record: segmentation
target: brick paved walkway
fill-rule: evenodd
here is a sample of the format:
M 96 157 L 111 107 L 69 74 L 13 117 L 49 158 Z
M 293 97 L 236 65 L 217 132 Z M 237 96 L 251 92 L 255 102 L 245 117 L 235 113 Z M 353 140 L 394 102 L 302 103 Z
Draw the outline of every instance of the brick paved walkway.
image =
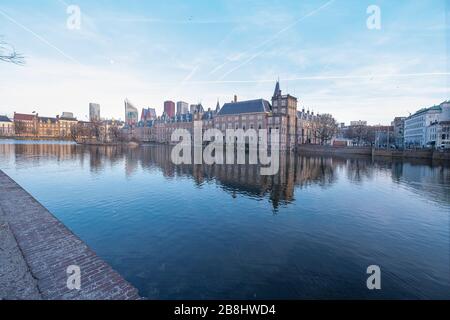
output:
M 140 298 L 136 289 L 127 282 L 105 262 L 98 257 L 87 245 L 69 230 L 35 199 L 2 171 L 0 169 L 0 205 L 4 216 L 22 254 L 29 271 L 37 284 L 37 288 L 43 299 L 56 300 L 76 299 L 89 300 L 127 300 Z M 81 269 L 81 290 L 68 290 L 66 268 L 71 265 L 78 265 Z

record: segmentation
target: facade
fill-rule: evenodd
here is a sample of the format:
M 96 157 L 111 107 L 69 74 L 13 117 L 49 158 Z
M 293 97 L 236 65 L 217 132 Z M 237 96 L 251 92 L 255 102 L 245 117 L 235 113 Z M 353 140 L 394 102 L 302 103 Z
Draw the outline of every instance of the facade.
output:
M 264 99 L 251 100 L 238 102 L 236 95 L 233 101 L 220 107 L 219 101 L 214 110 L 210 108 L 206 111 L 201 104 L 191 105 L 189 114 L 181 114 L 171 117 L 166 112 L 160 117 L 146 125 L 127 131 L 130 135 L 141 141 L 164 143 L 171 143 L 171 134 L 176 129 L 186 129 L 193 134 L 194 121 L 202 121 L 203 129 L 216 128 L 225 133 L 227 129 L 241 129 L 245 131 L 254 128 L 257 132 L 262 129 L 267 129 L 268 140 L 270 144 L 270 137 L 273 129 L 279 129 L 280 150 L 293 150 L 297 144 L 313 144 L 320 143 L 313 133 L 314 122 L 317 121 L 318 116 L 313 113 L 303 111 L 297 112 L 297 98 L 290 95 L 282 95 L 278 81 L 272 99 L 272 104 Z
M 90 103 L 89 106 L 89 116 L 90 122 L 96 122 L 101 120 L 100 115 L 100 105 L 95 103 Z
M 305 113 L 305 109 L 301 109 L 303 110 L 297 112 L 297 144 L 319 144 L 320 142 L 314 133 L 313 126 L 315 121 L 317 121 L 317 115 L 314 115 L 314 112 L 306 111 Z
M 393 131 L 393 137 L 395 146 L 399 148 L 403 148 L 404 146 L 404 139 L 405 117 L 396 117 L 392 123 Z
M 49 117 L 38 117 L 37 126 L 37 136 L 44 138 L 59 138 L 60 134 L 59 125 L 59 123 L 57 118 Z
M 36 137 L 38 134 L 38 114 L 28 114 L 14 113 L 13 122 L 14 120 L 14 125 L 15 135 L 21 137 Z
M 180 115 L 189 113 L 189 104 L 185 102 L 181 101 L 177 102 L 177 115 Z
M 436 147 L 440 149 L 450 149 L 450 121 L 443 121 L 439 123 L 437 135 Z
M 277 82 L 272 100 L 272 114 L 269 120 L 269 131 L 274 128 L 279 129 L 280 133 L 280 146 L 281 150 L 293 150 L 298 142 L 296 137 L 297 133 L 297 98 L 290 95 L 282 95 L 279 82 Z
M 71 138 L 73 128 L 75 128 L 78 122 L 76 118 L 74 117 L 73 113 L 67 112 L 62 112 L 64 113 L 60 116 L 62 117 L 56 117 L 58 118 L 59 126 L 59 134 L 60 138 L 64 139 L 68 139 Z
M 441 104 L 441 106 L 442 111 L 438 124 L 437 133 L 436 148 L 450 149 L 450 101 L 447 101 Z
M 175 103 L 172 101 L 165 101 L 164 104 L 164 112 L 167 116 L 171 118 L 175 116 Z
M 249 129 L 254 129 L 258 132 L 262 129 L 268 129 L 269 119 L 272 109 L 270 104 L 267 100 L 261 99 L 238 102 L 236 98 L 235 102 L 227 103 L 222 107 L 217 115 L 213 119 L 212 126 L 224 132 L 228 129 L 234 129 L 232 130 L 242 129 L 245 131 Z
M 134 126 L 138 124 L 138 109 L 134 107 L 128 99 L 126 99 L 124 103 L 125 103 L 125 123 L 130 126 Z
M 417 147 L 421 148 L 428 147 L 434 147 L 438 146 L 438 132 L 441 132 L 440 123 L 445 123 L 446 121 L 450 121 L 450 102 L 448 101 L 435 106 L 422 109 L 405 119 L 404 140 L 405 147 Z
M 359 121 L 352 121 L 350 122 L 350 126 L 367 126 L 367 121 L 357 120 Z
M 6 116 L 1 116 L 0 114 L 0 136 L 6 137 L 13 136 L 14 134 L 14 123 Z

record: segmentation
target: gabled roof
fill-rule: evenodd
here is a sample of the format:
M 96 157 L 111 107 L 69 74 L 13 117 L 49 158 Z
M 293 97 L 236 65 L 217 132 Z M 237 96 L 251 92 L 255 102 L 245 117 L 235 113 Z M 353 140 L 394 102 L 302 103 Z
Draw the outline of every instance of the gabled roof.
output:
M 0 122 L 11 122 L 11 120 L 6 116 L 1 116 L 0 114 Z
M 256 99 L 258 100 L 253 100 L 231 103 L 227 103 L 223 106 L 218 115 L 220 116 L 227 115 L 241 114 L 250 113 L 260 113 L 271 112 L 271 106 L 269 102 L 263 99 Z
M 15 113 L 14 116 L 14 120 L 17 121 L 33 121 L 35 119 L 35 115 L 29 114 L 25 114 Z

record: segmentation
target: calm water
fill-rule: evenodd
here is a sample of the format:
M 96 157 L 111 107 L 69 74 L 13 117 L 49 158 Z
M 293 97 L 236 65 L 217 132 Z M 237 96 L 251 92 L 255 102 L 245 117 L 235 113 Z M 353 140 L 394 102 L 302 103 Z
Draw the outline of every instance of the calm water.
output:
M 87 147 L 65 144 L 0 141 L 0 167 L 34 196 L 137 288 L 143 296 L 156 299 L 217 299 L 240 298 L 258 299 L 351 298 L 450 298 L 450 245 L 449 240 L 450 168 L 443 164 L 427 162 L 396 162 L 366 158 L 296 157 L 282 157 L 280 174 L 273 177 L 261 177 L 257 166 L 174 166 L 170 161 L 170 148 L 162 146 L 134 148 L 110 147 Z M 382 290 L 375 292 L 366 289 L 366 268 L 374 263 L 382 268 Z

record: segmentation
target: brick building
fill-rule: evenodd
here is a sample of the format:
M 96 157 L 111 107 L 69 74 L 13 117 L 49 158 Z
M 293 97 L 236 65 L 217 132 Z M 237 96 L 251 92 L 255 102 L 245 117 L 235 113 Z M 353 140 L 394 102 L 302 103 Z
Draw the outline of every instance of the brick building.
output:
M 36 137 L 38 134 L 38 114 L 28 114 L 14 113 L 14 117 L 13 118 L 15 130 L 15 135 L 21 137 Z
M 202 121 L 204 131 L 210 128 L 220 129 L 224 134 L 227 129 L 241 129 L 245 130 L 252 129 L 258 130 L 267 129 L 269 144 L 272 130 L 279 129 L 280 150 L 294 150 L 297 144 L 315 144 L 320 143 L 313 133 L 314 125 L 319 116 L 313 113 L 297 110 L 298 99 L 288 94 L 283 95 L 278 81 L 271 102 L 264 99 L 259 99 L 244 101 L 237 101 L 236 95 L 232 102 L 224 104 L 221 109 L 219 102 L 214 110 L 208 109 L 207 112 L 201 104 L 191 106 L 190 113 L 170 116 L 165 103 L 165 113 L 157 119 L 132 130 L 131 135 L 138 140 L 148 142 L 171 143 L 171 134 L 176 129 L 186 129 L 193 134 L 194 121 Z
M 175 103 L 172 101 L 165 101 L 164 104 L 164 112 L 167 116 L 171 118 L 175 116 Z

